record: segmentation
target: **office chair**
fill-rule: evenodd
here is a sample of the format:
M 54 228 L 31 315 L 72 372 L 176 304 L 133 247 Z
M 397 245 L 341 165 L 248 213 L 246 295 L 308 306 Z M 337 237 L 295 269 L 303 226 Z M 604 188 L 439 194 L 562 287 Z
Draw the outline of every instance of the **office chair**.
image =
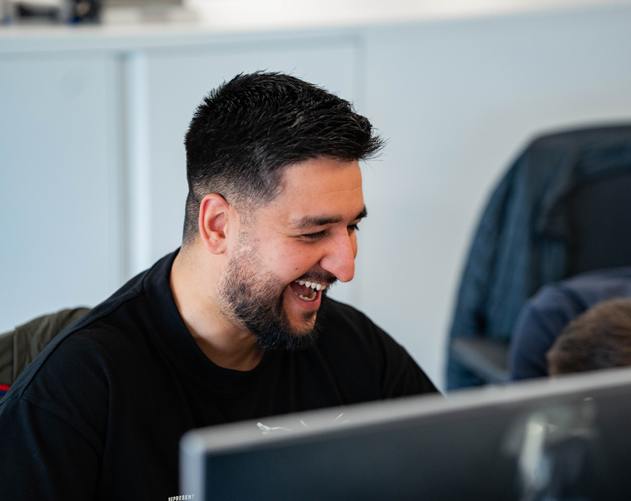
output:
M 450 334 L 447 373 L 447 388 L 452 389 L 509 381 L 506 357 L 513 327 L 523 305 L 541 286 L 584 271 L 631 265 L 631 129 L 631 125 L 573 130 L 540 137 L 530 144 L 509 169 L 493 192 L 481 218 L 468 255 L 457 298 Z
M 28 365 L 45 347 L 53 338 L 73 322 L 77 320 L 91 309 L 82 307 L 73 309 L 65 309 L 54 313 L 41 316 L 17 327 L 12 331 L 0 334 L 0 399 L 4 396 L 12 384 Z

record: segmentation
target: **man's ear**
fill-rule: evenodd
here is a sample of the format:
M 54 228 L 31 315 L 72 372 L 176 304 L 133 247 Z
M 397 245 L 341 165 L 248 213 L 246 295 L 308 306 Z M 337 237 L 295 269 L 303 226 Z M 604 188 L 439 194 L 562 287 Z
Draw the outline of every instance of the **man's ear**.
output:
M 230 206 L 226 200 L 220 195 L 216 194 L 207 194 L 200 203 L 199 218 L 198 224 L 200 237 L 206 249 L 213 254 L 221 254 L 226 250 L 227 242 L 227 234 L 231 222 L 230 213 Z

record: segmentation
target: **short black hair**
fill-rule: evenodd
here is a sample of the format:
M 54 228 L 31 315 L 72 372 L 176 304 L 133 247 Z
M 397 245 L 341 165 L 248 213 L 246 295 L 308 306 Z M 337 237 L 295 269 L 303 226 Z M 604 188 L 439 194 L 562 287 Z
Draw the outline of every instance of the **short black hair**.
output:
M 315 158 L 328 157 L 344 161 L 367 160 L 382 148 L 384 142 L 374 131 L 368 119 L 356 113 L 351 104 L 319 87 L 289 75 L 272 72 L 257 72 L 250 74 L 240 74 L 211 91 L 196 110 L 185 138 L 189 192 L 187 197 L 184 230 L 184 243 L 192 241 L 199 230 L 197 225 L 200 202 L 208 193 L 216 193 L 224 197 L 229 203 L 252 208 L 271 201 L 278 195 L 284 167 Z
M 573 321 L 566 325 L 546 356 L 548 361 L 548 371 L 550 375 L 564 374 L 616 367 L 631 366 L 631 298 L 616 298 L 599 303 L 577 317 Z

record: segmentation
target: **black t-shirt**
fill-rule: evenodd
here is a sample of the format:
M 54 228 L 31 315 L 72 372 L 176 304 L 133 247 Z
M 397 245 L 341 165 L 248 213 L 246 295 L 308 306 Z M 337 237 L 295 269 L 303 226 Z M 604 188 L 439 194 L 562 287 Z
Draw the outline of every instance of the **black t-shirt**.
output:
M 327 298 L 321 305 L 322 331 L 315 347 L 301 351 L 267 351 L 256 368 L 250 371 L 234 371 L 214 365 L 202 352 L 182 322 L 168 283 L 174 253 L 157 262 L 151 269 L 135 277 L 112 296 L 58 336 L 27 368 L 0 403 L 0 484 L 3 499 L 152 500 L 164 501 L 178 494 L 178 449 L 180 437 L 189 429 L 249 419 L 436 391 L 431 382 L 401 346 L 359 311 Z

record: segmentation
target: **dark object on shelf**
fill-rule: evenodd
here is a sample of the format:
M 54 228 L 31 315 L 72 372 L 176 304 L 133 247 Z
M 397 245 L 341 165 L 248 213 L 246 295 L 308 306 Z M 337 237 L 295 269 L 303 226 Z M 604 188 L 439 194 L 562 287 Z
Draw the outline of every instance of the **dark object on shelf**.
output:
M 101 4 L 100 0 L 71 0 L 70 5 L 70 12 L 69 21 L 74 24 L 79 23 L 98 23 L 100 20 L 100 16 Z
M 15 17 L 20 20 L 52 22 L 60 22 L 62 16 L 60 7 L 53 6 L 37 5 L 19 2 L 14 5 L 14 9 Z

